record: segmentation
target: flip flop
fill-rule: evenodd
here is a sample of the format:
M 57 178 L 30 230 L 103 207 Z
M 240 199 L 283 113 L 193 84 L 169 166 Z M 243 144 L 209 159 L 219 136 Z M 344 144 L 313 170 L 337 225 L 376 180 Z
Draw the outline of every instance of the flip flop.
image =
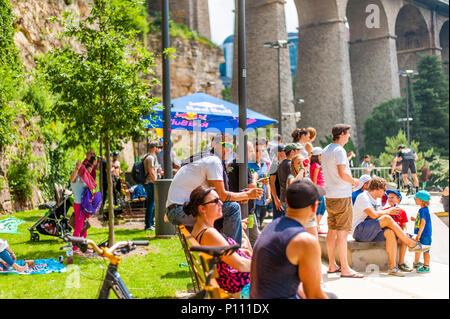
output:
M 343 278 L 364 278 L 364 275 L 363 275 L 359 273 L 354 273 L 350 275 L 342 275 L 342 273 L 340 277 Z
M 331 274 L 341 272 L 341 268 L 339 267 L 334 271 L 327 271 L 328 274 Z

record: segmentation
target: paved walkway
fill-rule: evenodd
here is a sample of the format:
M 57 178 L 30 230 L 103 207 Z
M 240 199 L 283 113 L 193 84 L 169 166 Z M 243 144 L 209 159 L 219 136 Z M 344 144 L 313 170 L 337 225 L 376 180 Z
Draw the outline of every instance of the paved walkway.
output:
M 430 273 L 425 274 L 413 272 L 411 273 L 405 273 L 405 277 L 396 277 L 388 275 L 384 272 L 368 274 L 363 279 L 349 278 L 340 279 L 338 274 L 327 275 L 328 265 L 324 262 L 322 266 L 323 279 L 325 289 L 335 293 L 342 299 L 409 299 L 413 298 L 426 299 L 449 299 L 449 229 L 434 213 L 443 211 L 439 196 L 432 196 L 430 207 L 433 228 Z M 403 200 L 400 205 L 406 212 L 409 219 L 411 216 L 416 217 L 419 208 L 415 203 L 413 197 L 403 194 Z M 414 259 L 414 253 L 407 251 L 405 261 L 411 266 Z M 411 220 L 407 226 L 407 231 L 412 234 L 414 233 L 414 224 Z
M 365 274 L 366 277 L 361 279 L 353 278 L 340 278 L 338 274 L 327 274 L 328 265 L 324 260 L 322 263 L 322 271 L 324 290 L 337 294 L 340 299 L 449 299 L 449 229 L 434 213 L 443 212 L 442 205 L 439 201 L 440 197 L 436 196 L 432 196 L 430 207 L 433 228 L 430 273 L 425 274 L 413 272 L 409 273 L 405 273 L 405 277 L 395 277 L 389 275 L 385 272 Z M 419 207 L 415 204 L 414 199 L 403 194 L 403 200 L 400 205 L 406 212 L 409 219 L 411 216 L 416 217 Z M 410 266 L 414 259 L 414 253 L 407 251 L 405 259 Z M 412 234 L 414 233 L 414 223 L 410 221 L 407 227 L 407 231 Z M 322 220 L 323 229 L 326 229 L 326 213 Z

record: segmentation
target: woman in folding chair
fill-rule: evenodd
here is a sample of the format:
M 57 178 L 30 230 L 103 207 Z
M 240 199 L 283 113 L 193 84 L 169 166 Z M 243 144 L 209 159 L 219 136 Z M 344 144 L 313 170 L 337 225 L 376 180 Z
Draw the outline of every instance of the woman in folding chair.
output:
M 225 246 L 235 244 L 235 241 L 231 238 L 227 238 L 214 227 L 214 221 L 222 217 L 222 203 L 216 191 L 212 188 L 207 188 L 202 185 L 193 190 L 190 196 L 190 201 L 185 203 L 183 207 L 184 212 L 188 215 L 192 215 L 197 220 L 191 234 L 198 242 L 201 246 Z M 216 280 L 220 287 L 230 293 L 237 293 L 241 291 L 243 287 L 250 283 L 250 269 L 252 249 L 248 240 L 244 232 L 241 248 L 234 253 L 228 256 L 224 256 L 217 267 L 218 277 Z

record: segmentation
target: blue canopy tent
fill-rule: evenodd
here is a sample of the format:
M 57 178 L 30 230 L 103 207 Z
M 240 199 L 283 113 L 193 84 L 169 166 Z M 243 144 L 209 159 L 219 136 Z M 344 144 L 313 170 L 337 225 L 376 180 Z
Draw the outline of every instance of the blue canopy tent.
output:
M 237 136 L 239 125 L 238 121 L 239 111 L 239 106 L 224 100 L 219 99 L 204 93 L 199 92 L 172 100 L 171 117 L 171 130 L 207 131 L 213 131 L 232 134 Z M 277 121 L 257 112 L 247 109 L 247 130 L 249 131 L 271 124 L 276 123 Z M 154 118 L 144 117 L 143 119 L 149 120 L 148 128 L 163 128 L 163 124 L 162 117 L 163 113 L 161 103 L 155 117 Z

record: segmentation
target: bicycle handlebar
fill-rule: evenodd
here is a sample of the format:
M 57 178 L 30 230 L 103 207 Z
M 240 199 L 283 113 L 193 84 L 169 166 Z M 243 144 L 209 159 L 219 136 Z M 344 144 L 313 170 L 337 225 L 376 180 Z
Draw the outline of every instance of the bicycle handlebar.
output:
M 105 251 L 100 248 L 95 242 L 89 239 L 67 235 L 63 236 L 63 240 L 67 242 L 71 242 L 75 245 L 81 248 L 80 246 L 91 246 L 100 256 L 104 256 Z M 119 248 L 121 252 L 126 253 L 132 250 L 132 246 L 148 246 L 150 241 L 121 241 L 116 243 L 111 247 L 105 249 L 113 254 Z
M 216 258 L 219 257 L 226 256 L 230 255 L 239 249 L 241 247 L 237 244 L 233 244 L 235 245 L 223 246 L 194 246 L 190 247 L 190 251 L 193 251 L 202 252 L 212 256 Z

